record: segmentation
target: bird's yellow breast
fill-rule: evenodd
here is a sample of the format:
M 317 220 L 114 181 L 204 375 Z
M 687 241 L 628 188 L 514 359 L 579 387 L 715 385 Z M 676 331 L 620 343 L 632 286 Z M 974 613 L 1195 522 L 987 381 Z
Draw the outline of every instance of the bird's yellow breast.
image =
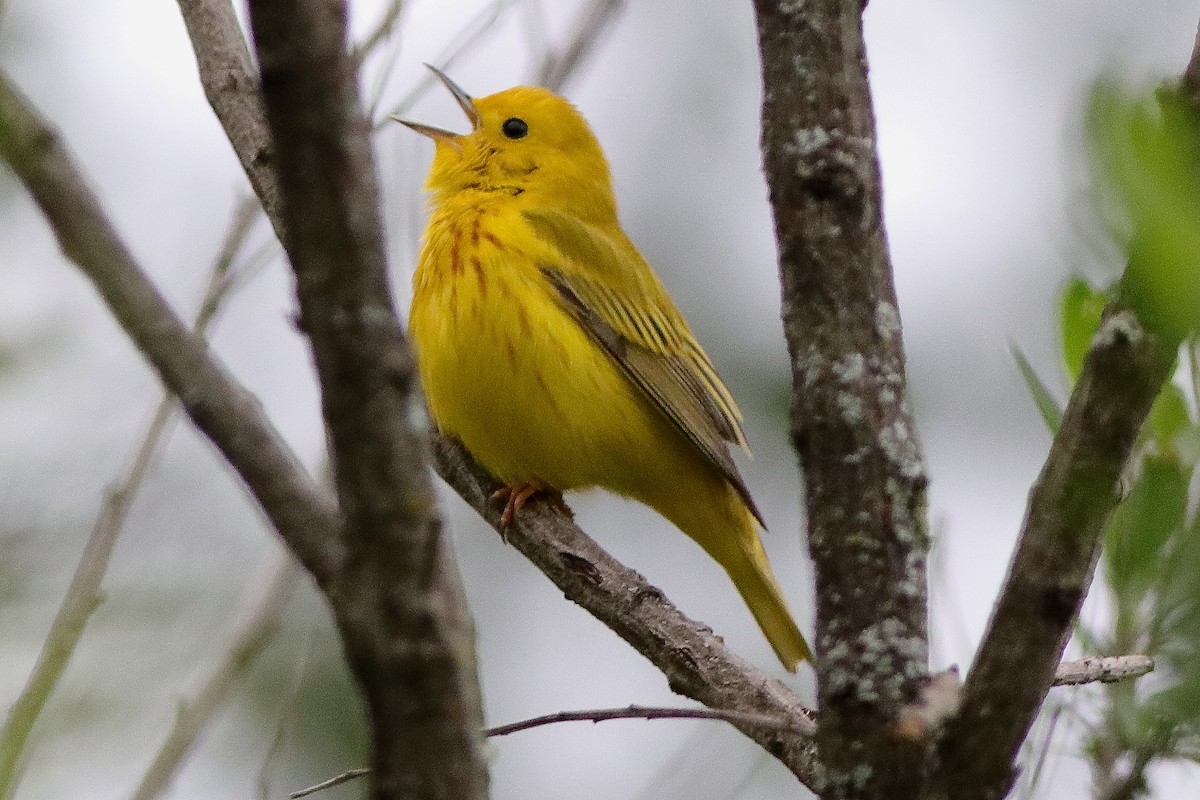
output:
M 487 469 L 508 484 L 527 483 L 563 490 L 603 484 L 622 492 L 648 444 L 670 435 L 666 422 L 563 307 L 538 266 L 555 256 L 533 233 L 518 211 L 472 207 L 440 209 L 431 220 L 415 277 L 410 331 L 418 353 L 421 377 L 432 416 L 442 433 L 458 438 Z

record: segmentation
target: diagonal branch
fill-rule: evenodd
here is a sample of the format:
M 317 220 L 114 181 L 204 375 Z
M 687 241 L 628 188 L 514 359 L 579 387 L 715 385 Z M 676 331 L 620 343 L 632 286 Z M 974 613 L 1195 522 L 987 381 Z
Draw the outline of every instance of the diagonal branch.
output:
M 709 628 L 683 615 L 657 588 L 647 582 L 643 576 L 614 559 L 560 511 L 547 504 L 535 502 L 525 508 L 514 526 L 501 526 L 499 507 L 488 499 L 499 483 L 478 466 L 459 444 L 441 438 L 435 442 L 435 461 L 439 474 L 512 545 L 558 586 L 565 594 L 616 633 L 664 673 L 673 692 L 692 698 L 711 708 L 752 712 L 794 722 L 787 734 L 750 725 L 734 725 L 776 757 L 804 782 L 812 785 L 816 754 L 810 736 L 811 714 L 788 687 L 736 656 Z
M 240 476 L 271 523 L 319 583 L 328 583 L 344 557 L 337 538 L 340 522 L 332 498 L 322 492 L 267 419 L 258 401 L 236 382 L 211 355 L 204 340 L 189 331 L 152 284 L 117 235 L 53 129 L 33 109 L 25 97 L 0 74 L 0 155 L 9 163 L 48 219 L 65 254 L 91 279 L 118 321 L 179 401 L 192 421 L 215 445 Z
M 412 352 L 392 305 L 368 124 L 361 111 L 354 68 L 347 46 L 347 4 L 325 0 L 250 0 L 250 17 L 284 221 L 284 246 L 296 277 L 300 327 L 309 339 L 317 371 L 337 493 L 345 520 L 343 538 L 348 555 L 328 594 L 350 664 L 361 687 L 371 723 L 374 797 L 449 797 L 473 800 L 487 795 L 487 772 L 483 752 L 481 695 L 476 671 L 474 631 L 454 560 L 443 532 L 428 468 L 428 431 Z
M 793 371 L 791 436 L 801 463 L 817 596 L 816 643 L 820 714 L 818 739 L 824 780 L 818 791 L 829 797 L 910 798 L 920 786 L 924 743 L 893 738 L 888 732 L 902 709 L 916 698 L 927 669 L 925 554 L 928 548 L 925 470 L 908 401 L 900 324 L 882 216 L 880 177 L 862 31 L 862 0 L 755 0 L 764 85 L 762 148 L 779 249 L 784 325 Z
M 1134 312 L 1118 300 L 1109 309 L 1093 342 L 1042 471 L 1031 493 L 1018 547 L 974 665 L 967 677 L 960 713 L 946 725 L 936 782 L 957 798 L 1003 798 L 1015 777 L 1013 763 L 1052 681 L 1091 580 L 1099 554 L 1103 527 L 1120 498 L 1120 477 L 1141 426 L 1156 395 L 1172 370 L 1177 346 L 1142 326 Z
M 566 44 L 561 50 L 548 52 L 537 70 L 536 83 L 558 93 L 567 80 L 578 71 L 578 65 L 586 59 L 621 12 L 625 0 L 591 0 L 579 14 Z
M 207 47 L 195 49 L 201 83 L 208 101 L 221 121 L 233 148 L 280 240 L 284 241 L 285 231 L 279 227 L 284 220 L 279 212 L 279 191 L 271 163 L 271 141 L 264 114 L 259 83 L 232 3 L 227 0 L 177 0 L 190 38 L 193 42 L 205 42 Z
M 1137 276 L 1146 266 L 1144 253 L 1132 252 L 1118 296 L 1106 308 L 1042 470 L 1031 492 L 1017 548 L 973 667 L 967 677 L 959 715 L 948 723 L 940 746 L 941 762 L 934 776 L 935 787 L 957 798 L 996 800 L 1007 794 L 1015 779 L 1014 762 L 1049 689 L 1091 581 L 1100 552 L 1104 527 L 1122 495 L 1121 475 L 1156 396 L 1173 372 L 1179 341 L 1145 324 L 1134 307 Z M 1185 96 L 1200 110 L 1200 51 L 1195 50 L 1181 81 Z M 1025 677 L 1021 682 L 1010 681 L 1015 670 Z

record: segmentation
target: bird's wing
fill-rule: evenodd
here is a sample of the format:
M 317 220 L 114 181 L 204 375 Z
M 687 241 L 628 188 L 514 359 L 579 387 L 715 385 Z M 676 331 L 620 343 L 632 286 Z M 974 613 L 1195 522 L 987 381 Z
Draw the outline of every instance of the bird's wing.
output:
M 622 248 L 602 232 L 566 214 L 551 211 L 533 210 L 522 212 L 540 239 L 551 245 L 557 257 L 538 266 L 575 319 L 628 376 L 722 474 L 734 486 L 761 523 L 762 519 L 724 443 L 733 442 L 748 450 L 737 405 L 661 284 L 633 247 Z

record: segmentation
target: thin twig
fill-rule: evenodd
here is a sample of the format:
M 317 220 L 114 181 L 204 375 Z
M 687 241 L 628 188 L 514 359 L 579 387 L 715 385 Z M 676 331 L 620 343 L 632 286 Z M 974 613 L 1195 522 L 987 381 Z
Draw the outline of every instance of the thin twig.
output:
M 29 735 L 51 693 L 57 685 L 81 638 L 89 618 L 102 602 L 99 587 L 107 570 L 111 555 L 138 489 L 152 462 L 162 436 L 172 416 L 174 400 L 164 400 L 157 408 L 124 478 L 110 490 L 91 532 L 66 593 L 46 636 L 37 660 L 19 696 L 10 709 L 0 736 L 0 797 L 9 798 L 15 788 L 22 756 Z
M 245 673 L 275 636 L 280 627 L 284 610 L 294 591 L 299 575 L 298 567 L 294 559 L 283 550 L 273 556 L 261 595 L 250 604 L 236 633 L 212 670 L 189 699 L 180 702 L 173 724 L 130 800 L 152 800 L 162 795 L 198 737 L 237 681 Z
M 538 84 L 555 92 L 560 92 L 569 79 L 578 73 L 580 65 L 590 56 L 624 8 L 624 0 L 592 0 L 578 15 L 566 45 L 559 54 L 554 51 L 547 52 L 538 71 L 536 80 Z
M 357 778 L 370 774 L 370 768 L 358 768 L 347 771 L 320 783 L 292 793 L 288 796 L 293 800 L 297 800 L 323 790 L 337 786 Z
M 1200 404 L 1200 336 L 1196 336 L 1188 344 L 1186 348 L 1191 386 L 1192 398 L 1194 403 Z
M 350 55 L 351 62 L 356 70 L 361 68 L 363 62 L 372 52 L 378 46 L 392 35 L 406 6 L 406 0 L 390 0 L 389 4 L 374 27 L 362 41 L 352 47 Z
M 1048 717 L 1040 745 L 1037 749 L 1037 754 L 1032 769 L 1022 776 L 1024 787 L 1024 797 L 1028 800 L 1032 800 L 1036 795 L 1037 786 L 1045 773 L 1045 769 L 1058 725 L 1063 716 L 1064 706 L 1058 703 L 1053 708 Z
M 592 0 L 578 16 L 560 56 L 548 50 L 534 71 L 536 83 L 554 91 L 560 91 L 586 61 L 624 7 L 624 0 Z M 495 22 L 519 0 L 495 0 L 492 4 L 486 6 L 474 17 L 432 62 L 447 70 L 463 55 L 496 30 Z M 377 118 L 374 124 L 376 130 L 386 126 L 393 117 L 403 115 L 437 83 L 431 73 L 422 75 L 416 86 L 387 113 Z
M 1200 27 L 1198 27 L 1194 41 L 1193 49 L 1187 65 L 1182 76 L 1182 85 L 1188 98 L 1194 107 L 1200 108 Z
M 631 705 L 627 707 L 556 712 L 486 729 L 483 734 L 488 737 L 499 737 L 547 725 L 565 722 L 589 722 L 596 723 L 614 720 L 640 719 L 644 720 L 679 719 L 712 720 L 775 731 L 794 731 L 806 736 L 815 735 L 815 726 L 811 720 L 805 717 L 782 718 L 765 714 L 732 710 L 722 710 L 703 708 L 682 708 Z M 299 798 L 339 784 L 368 773 L 368 768 L 349 771 L 316 785 L 291 794 L 290 798 Z
M 561 711 L 486 729 L 484 734 L 489 737 L 502 736 L 546 725 L 564 722 L 590 721 L 594 723 L 622 719 L 693 719 L 722 721 L 773 730 L 790 731 L 796 730 L 797 722 L 801 719 L 799 732 L 807 736 L 815 735 L 815 726 L 810 720 L 803 718 L 784 719 L 768 715 L 741 711 L 698 708 L 651 707 L 632 705 L 624 708 Z
M 545 15 L 545 11 L 540 0 L 526 0 L 521 4 L 522 32 L 525 38 L 525 48 L 528 55 L 532 57 L 533 64 L 546 65 L 550 57 Z
M 101 602 L 100 585 L 106 573 L 112 552 L 176 407 L 174 396 L 166 392 L 160 401 L 125 474 L 112 485 L 98 515 L 66 593 L 44 641 L 42 649 L 22 691 L 10 709 L 0 736 L 0 797 L 9 797 L 15 788 L 21 757 L 30 732 L 71 658 L 91 615 Z M 233 263 L 249 232 L 258 204 L 252 197 L 237 206 L 229 230 L 214 262 L 209 282 L 195 322 L 196 335 L 203 336 L 227 293 Z
M 1111 683 L 1140 677 L 1154 670 L 1155 664 L 1152 658 L 1145 655 L 1136 654 L 1120 656 L 1096 657 L 1061 663 L 1057 669 L 1052 684 L 1054 686 L 1071 686 L 1097 682 L 1102 683 Z
M 390 40 L 406 7 L 405 0 L 392 0 L 374 30 L 370 32 L 363 42 L 353 47 L 351 53 L 351 59 L 356 71 L 361 72 L 366 59 L 384 42 Z M 395 40 L 381 67 L 375 71 L 376 75 L 368 92 L 366 106 L 368 119 L 375 119 L 379 104 L 394 72 L 394 68 L 400 54 L 399 41 Z
M 438 55 L 432 62 L 444 70 L 450 68 L 462 55 L 493 33 L 497 20 L 519 0 L 493 0 L 493 2 L 481 9 L 460 31 L 456 36 Z M 377 118 L 373 124 L 375 131 L 391 123 L 391 117 L 402 116 L 407 113 L 413 104 L 436 84 L 436 78 L 427 71 L 423 71 L 422 77 L 418 81 L 417 85 L 390 110 Z
M 271 800 L 269 770 L 274 760 L 282 750 L 287 733 L 301 705 L 298 700 L 313 649 L 312 631 L 309 629 L 300 648 L 300 657 L 295 660 L 289 687 L 280 697 L 279 702 L 280 713 L 261 765 L 257 779 L 259 800 Z

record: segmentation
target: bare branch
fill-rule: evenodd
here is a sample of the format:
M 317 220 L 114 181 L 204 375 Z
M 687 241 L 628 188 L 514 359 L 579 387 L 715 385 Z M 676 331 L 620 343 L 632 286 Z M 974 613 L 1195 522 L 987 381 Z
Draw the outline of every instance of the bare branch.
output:
M 299 658 L 292 658 L 291 679 L 286 691 L 278 695 L 277 705 L 280 711 L 258 773 L 257 782 L 257 800 L 271 800 L 273 795 L 270 789 L 270 769 L 273 762 L 282 751 L 289 727 L 293 725 L 298 711 L 304 706 L 298 701 L 312 651 L 312 631 L 310 630 L 305 636 L 299 651 Z
M 1052 682 L 1099 557 L 1102 529 L 1120 497 L 1119 479 L 1140 428 L 1161 385 L 1170 376 L 1176 348 L 1142 326 L 1134 312 L 1118 302 L 1108 310 L 1093 343 L 1042 472 L 1032 490 L 1018 548 L 973 668 L 967 676 L 960 713 L 947 726 L 941 745 L 942 761 L 935 778 L 953 797 L 991 799 L 1005 796 L 1015 777 L 1013 762 Z
M 581 63 L 585 61 L 623 10 L 625 0 L 592 0 L 579 14 L 567 43 L 560 53 L 549 51 L 538 68 L 536 83 L 555 92 L 559 92 L 571 76 L 576 74 Z
M 366 58 L 375 48 L 392 35 L 406 6 L 406 0 L 391 0 L 375 26 L 362 41 L 354 46 L 351 53 L 351 59 L 355 69 L 359 69 Z
M 112 551 L 175 409 L 175 397 L 168 392 L 160 402 L 125 475 L 111 488 L 94 525 L 75 573 L 45 640 L 42 651 L 21 693 L 11 708 L 0 736 L 0 797 L 7 797 L 13 785 L 26 738 L 73 653 L 89 617 L 101 602 L 99 587 L 106 572 Z M 254 219 L 258 205 L 256 199 L 238 204 L 231 226 L 215 260 L 208 286 L 197 316 L 195 332 L 202 337 L 228 293 L 230 270 Z
M 494 0 L 481 8 L 475 16 L 465 24 L 457 36 L 430 62 L 444 70 L 449 68 L 457 59 L 487 37 L 495 28 L 495 24 L 501 16 L 515 5 L 518 0 Z M 416 100 L 437 83 L 432 73 L 425 70 L 415 87 L 406 95 L 387 113 L 378 118 L 375 122 L 376 130 L 390 123 L 391 117 L 404 115 Z
M 556 712 L 486 729 L 484 734 L 489 737 L 502 736 L 560 722 L 598 722 L 623 719 L 699 719 L 723 721 L 774 730 L 793 731 L 807 737 L 815 736 L 816 726 L 806 717 L 785 720 L 772 716 L 739 711 L 691 708 L 651 707 L 632 705 L 624 708 L 599 709 Z M 1055 679 L 1056 686 L 1115 681 L 1138 677 L 1153 669 L 1153 661 L 1144 655 L 1084 659 L 1061 664 Z M 291 798 L 300 798 L 367 774 L 370 770 L 358 769 L 345 772 L 327 781 L 291 794 Z M 952 670 L 935 677 L 930 685 L 942 692 L 941 686 L 948 686 L 955 695 L 958 689 L 957 672 Z M 940 710 L 931 718 L 922 720 L 921 735 L 934 728 L 950 714 Z M 949 708 L 943 701 L 931 702 L 927 700 L 925 705 Z M 798 730 L 794 728 L 798 721 L 802 724 Z
M 347 771 L 320 783 L 292 793 L 288 796 L 294 800 L 305 797 L 326 789 L 334 787 L 371 773 L 370 768 L 358 768 Z
M 274 556 L 261 594 L 249 607 L 240 626 L 213 669 L 190 698 L 180 703 L 173 724 L 130 800 L 153 800 L 165 792 L 183 760 L 191 750 L 197 738 L 226 697 L 238 678 L 245 673 L 278 632 L 284 610 L 293 593 L 299 573 L 296 563 L 287 553 L 279 552 Z
M 926 475 L 907 396 L 900 323 L 881 210 L 880 179 L 859 0 L 755 0 L 764 85 L 762 146 L 779 250 L 784 325 L 793 371 L 791 434 L 804 477 L 810 552 L 815 566 L 819 732 L 824 796 L 913 797 L 922 780 L 923 743 L 889 735 L 902 708 L 915 701 L 927 671 L 925 554 L 927 550 Z
M 702 708 L 649 707 L 633 705 L 623 708 L 561 711 L 490 728 L 485 731 L 487 737 L 503 736 L 551 724 L 583 721 L 596 723 L 621 719 L 640 719 L 647 720 L 670 719 L 694 719 L 722 721 L 775 730 L 793 731 L 796 719 L 784 720 L 766 715 L 730 710 L 718 710 Z M 807 718 L 800 732 L 807 736 L 815 735 L 815 727 Z
M 1151 657 L 1143 655 L 1125 655 L 1123 656 L 1093 657 L 1080 660 L 1061 663 L 1056 670 L 1052 682 L 1052 686 L 1071 686 L 1092 683 L 1111 683 L 1138 678 L 1154 670 L 1155 664 Z
M 195 53 L 202 86 L 209 103 L 230 139 L 230 143 L 281 241 L 286 233 L 278 226 L 283 223 L 279 210 L 279 191 L 271 163 L 271 142 L 263 109 L 259 83 L 231 0 L 177 0 Z
M 443 533 L 428 469 L 428 431 L 412 353 L 392 304 L 368 126 L 359 106 L 354 67 L 346 50 L 346 4 L 324 0 L 250 0 L 250 16 L 285 223 L 284 245 L 295 273 L 301 328 L 309 339 L 316 364 L 337 492 L 345 516 L 344 539 L 349 555 L 329 594 L 349 661 L 363 691 L 371 722 L 373 795 L 380 800 L 417 794 L 470 800 L 487 795 L 487 773 L 483 752 L 481 700 L 475 661 L 474 632 L 455 563 Z
M 499 506 L 487 501 L 498 485 L 458 444 L 441 438 L 435 442 L 435 461 L 439 474 L 512 545 L 524 555 L 570 598 L 615 632 L 664 673 L 672 690 L 712 708 L 757 713 L 789 722 L 789 734 L 740 724 L 736 726 L 787 766 L 803 782 L 812 785 L 816 754 L 810 738 L 797 732 L 810 729 L 811 714 L 788 687 L 736 656 L 709 628 L 684 616 L 662 593 L 637 572 L 619 563 L 583 532 L 560 509 L 536 500 L 526 507 L 514 525 L 501 527 Z
M 0 74 L 0 154 L 10 164 L 47 217 L 65 254 L 92 280 L 117 320 L 182 404 L 187 414 L 237 471 L 276 530 L 318 582 L 327 583 L 342 560 L 338 537 L 340 522 L 331 498 L 319 489 L 267 419 L 256 399 L 245 391 L 210 355 L 204 340 L 186 329 L 119 239 L 52 128 L 33 111 L 25 98 Z

